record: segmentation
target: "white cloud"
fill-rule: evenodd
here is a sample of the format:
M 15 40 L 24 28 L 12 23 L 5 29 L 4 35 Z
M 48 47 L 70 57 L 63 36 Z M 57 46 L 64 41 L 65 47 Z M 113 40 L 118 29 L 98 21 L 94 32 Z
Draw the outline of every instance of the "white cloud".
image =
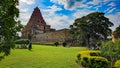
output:
M 86 4 L 82 4 L 87 1 L 85 0 L 49 0 L 52 2 L 56 4 L 63 5 L 65 9 L 72 10 L 78 8 L 85 8 L 89 6 Z
M 112 9 L 114 7 L 111 7 L 107 8 L 104 12 L 106 13 Z
M 20 18 L 18 19 L 20 19 L 22 24 L 25 25 L 26 25 L 29 19 L 30 19 L 31 13 L 29 12 L 23 12 L 25 13 L 20 13 Z
M 52 17 L 44 17 L 46 22 L 50 25 L 51 25 L 52 28 L 59 29 L 68 28 L 71 22 L 72 22 L 69 18 L 69 17 L 64 15 L 62 16 L 56 15 L 52 15 Z
M 84 10 L 79 10 L 74 13 L 73 16 L 76 18 L 81 18 L 81 17 L 93 12 L 95 11 L 86 10 L 88 9 L 82 9 Z
M 25 4 L 30 5 L 35 4 L 35 0 L 19 0 L 20 5 L 21 4 Z
M 51 10 L 53 12 L 59 11 L 63 9 L 62 8 L 55 6 L 57 5 L 53 5 L 48 7 L 50 11 Z
M 55 12 L 57 11 L 61 11 L 62 9 L 62 8 L 55 6 L 57 5 L 51 5 L 53 6 L 48 6 L 48 8 L 40 10 L 44 13 L 42 14 L 47 17 L 48 15 L 48 17 L 52 17 L 52 15 L 56 15 Z
M 87 3 L 89 4 L 98 5 L 99 4 L 103 1 L 101 0 L 93 0 Z
M 25 13 L 29 11 L 29 9 L 27 8 L 23 8 L 25 9 L 20 9 L 20 13 Z
M 57 7 L 56 8 L 53 4 L 53 6 L 50 7 L 50 5 L 48 9 L 42 9 L 43 14 L 42 14 L 44 18 L 47 23 L 48 24 L 52 26 L 50 27 L 57 29 L 68 28 L 70 24 L 72 21 L 73 20 L 69 19 L 69 17 L 65 15 L 59 15 L 54 12 L 62 10 L 61 8 Z
M 51 5 L 53 6 L 49 6 L 44 9 L 42 8 L 41 10 L 43 17 L 47 24 L 51 25 L 52 28 L 58 29 L 69 28 L 69 26 L 72 22 L 73 24 L 73 19 L 70 19 L 70 17 L 65 15 L 57 14 L 56 15 L 56 11 L 60 11 L 63 10 L 63 9 L 55 5 Z
M 30 16 L 31 16 L 31 12 L 33 12 L 27 7 L 32 5 L 35 4 L 35 0 L 19 0 L 19 6 L 17 6 L 19 9 L 20 13 L 19 16 L 20 14 L 19 19 L 23 25 L 26 25 L 29 20 Z
M 57 4 L 64 5 L 66 7 L 68 7 L 68 4 L 67 3 L 71 0 L 49 0 L 52 2 Z
M 112 6 L 112 7 L 117 5 L 113 2 L 112 1 L 109 5 L 108 3 L 108 6 Z
M 73 7 L 72 5 L 72 9 L 81 8 L 87 8 L 89 6 L 86 4 L 81 3 L 83 2 L 75 2 Z
M 113 11 L 117 8 L 113 8 L 106 13 L 109 13 L 113 12 Z
M 115 29 L 115 28 L 119 26 L 120 24 L 120 12 L 115 13 L 117 14 L 112 14 L 105 16 L 108 17 L 111 22 L 114 23 L 114 26 L 110 28 L 114 31 Z

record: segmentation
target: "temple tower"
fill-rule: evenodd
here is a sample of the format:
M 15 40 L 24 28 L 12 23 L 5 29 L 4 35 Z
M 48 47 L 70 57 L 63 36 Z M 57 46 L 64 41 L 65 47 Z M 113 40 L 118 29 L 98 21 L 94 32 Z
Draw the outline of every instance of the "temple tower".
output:
M 34 9 L 34 10 L 26 26 L 23 28 L 22 33 L 22 37 L 24 38 L 28 38 L 29 35 L 31 35 L 31 36 L 43 33 L 49 32 L 54 29 L 49 28 L 51 27 L 50 26 L 49 24 L 48 26 L 43 18 L 39 8 L 37 7 L 35 8 Z

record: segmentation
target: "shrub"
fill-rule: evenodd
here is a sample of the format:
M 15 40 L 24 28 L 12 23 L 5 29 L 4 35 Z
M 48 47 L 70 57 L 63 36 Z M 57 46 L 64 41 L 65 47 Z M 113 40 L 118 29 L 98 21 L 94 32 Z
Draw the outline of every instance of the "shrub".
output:
M 114 67 L 116 68 L 120 68 L 120 60 L 117 60 L 115 63 Z
M 28 45 L 30 42 L 30 40 L 26 39 L 18 39 L 20 40 L 16 40 L 15 43 L 18 44 L 24 44 Z
M 55 41 L 57 42 L 54 42 L 54 45 L 57 46 L 59 45 L 59 42 Z
M 111 63 L 110 67 L 114 67 L 113 66 L 116 60 L 120 59 L 120 39 L 118 39 L 113 43 L 112 41 L 104 42 L 102 44 L 101 51 L 101 55 L 106 58 L 110 61 L 111 61 Z
M 100 51 L 83 51 L 79 53 L 78 52 L 77 58 L 78 60 L 84 67 L 89 68 L 109 68 L 109 62 L 106 58 L 98 56 L 100 55 Z
M 15 43 L 21 45 L 16 47 L 18 48 L 27 48 L 27 46 L 30 42 L 30 40 L 26 39 L 18 39 L 20 40 L 16 40 Z
M 90 56 L 100 56 L 100 52 L 90 52 Z
M 64 41 L 62 44 L 64 47 L 68 44 Z

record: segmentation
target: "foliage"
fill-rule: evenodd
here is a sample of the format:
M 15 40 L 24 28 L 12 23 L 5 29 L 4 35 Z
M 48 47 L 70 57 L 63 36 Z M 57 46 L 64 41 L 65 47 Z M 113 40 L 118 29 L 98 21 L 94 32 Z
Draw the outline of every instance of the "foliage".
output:
M 114 67 L 116 68 L 120 68 L 120 60 L 117 60 L 115 63 Z
M 113 33 L 114 37 L 116 38 L 120 38 L 120 24 Z
M 18 6 L 18 2 L 20 1 L 16 0 L 0 0 L 0 44 L 1 42 L 0 47 L 0 53 L 4 53 L 4 56 L 7 55 L 11 54 L 10 53 L 10 49 L 13 48 L 14 48 L 14 41 L 18 35 L 17 32 L 21 31 L 22 26 L 23 27 L 20 22 L 20 21 L 17 20 L 17 19 L 19 15 L 19 9 L 15 7 Z
M 108 68 L 109 66 L 109 62 L 106 58 L 98 56 L 100 55 L 100 51 L 83 51 L 79 53 L 78 53 L 77 57 L 79 62 L 85 67 L 88 68 Z
M 53 45 L 58 46 L 59 44 L 59 42 L 57 41 L 53 43 L 55 44 Z
M 64 47 L 68 44 L 64 41 L 62 44 Z
M 32 49 L 33 47 L 32 51 L 29 51 L 25 49 L 15 49 L 11 51 L 11 55 L 9 57 L 5 57 L 5 59 L 1 61 L 0 62 L 0 68 L 82 68 L 82 67 L 77 65 L 75 62 L 76 57 L 76 53 L 79 51 L 87 50 L 87 48 L 83 47 L 72 47 L 68 48 L 60 47 L 54 47 L 54 45 L 50 46 L 38 45 L 34 45 L 33 43 Z
M 15 43 L 17 44 L 21 44 L 28 45 L 30 42 L 30 40 L 26 39 L 18 39 L 20 40 L 16 40 Z
M 100 56 L 100 52 L 99 51 L 97 52 L 91 52 L 89 53 L 91 57 L 92 56 Z
M 4 53 L 4 55 L 8 56 L 10 53 L 10 49 L 15 47 L 13 40 L 12 39 L 8 41 L 2 41 L 0 47 L 0 53 Z
M 113 68 L 111 67 L 113 66 L 115 61 L 119 59 L 120 59 L 120 39 L 119 39 L 114 43 L 111 41 L 106 42 L 102 43 L 101 51 L 101 55 L 104 57 L 106 57 L 110 62 L 111 60 L 111 66 L 109 67 Z
M 39 45 L 50 46 L 55 46 L 53 44 L 45 43 L 38 43 L 34 42 L 31 44 L 35 45 Z
M 25 48 L 26 49 L 28 45 L 28 49 L 31 50 L 30 40 L 26 39 L 18 39 L 20 40 L 16 40 L 15 43 L 20 45 L 16 47 L 18 48 L 22 48 L 21 49 Z
M 73 38 L 75 39 L 79 39 L 81 41 L 85 41 L 87 45 L 88 44 L 89 46 L 90 42 L 98 42 L 95 40 L 99 40 L 99 42 L 101 38 L 105 39 L 106 40 L 108 35 L 110 35 L 112 31 L 111 30 L 109 27 L 113 26 L 113 23 L 109 21 L 109 19 L 104 16 L 104 13 L 100 12 L 94 12 L 92 13 L 91 13 L 86 16 L 80 17 L 82 18 L 78 18 L 74 21 L 73 25 L 70 25 L 70 32 Z M 92 40 L 93 41 L 90 40 L 91 38 Z

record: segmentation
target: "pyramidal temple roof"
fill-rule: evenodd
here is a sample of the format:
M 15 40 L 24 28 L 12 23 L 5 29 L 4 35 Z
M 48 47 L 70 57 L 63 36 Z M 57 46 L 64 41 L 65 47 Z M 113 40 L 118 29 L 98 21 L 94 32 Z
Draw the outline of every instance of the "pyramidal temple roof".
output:
M 45 24 L 46 26 L 46 24 L 43 18 L 39 8 L 37 7 L 35 8 L 34 9 L 34 10 L 31 16 L 30 20 L 33 19 L 31 20 L 42 21 L 38 23 Z
M 35 9 L 34 7 L 34 10 L 27 24 L 24 29 L 24 30 L 29 29 L 33 27 L 33 25 L 37 25 L 42 26 L 40 25 L 46 26 L 50 26 L 45 24 L 47 23 L 44 21 L 44 20 L 40 10 L 37 6 Z

